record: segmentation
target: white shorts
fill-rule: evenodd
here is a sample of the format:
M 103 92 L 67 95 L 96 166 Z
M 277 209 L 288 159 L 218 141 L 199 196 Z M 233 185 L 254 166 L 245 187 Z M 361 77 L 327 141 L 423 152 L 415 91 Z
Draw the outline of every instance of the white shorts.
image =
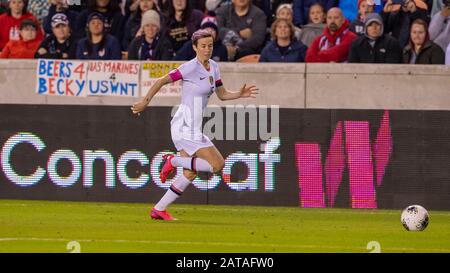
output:
M 198 132 L 194 134 L 190 132 L 189 127 L 187 126 L 185 117 L 183 115 L 183 111 L 177 111 L 177 112 L 171 121 L 171 132 L 172 140 L 178 152 L 179 151 L 183 150 L 191 156 L 195 154 L 195 152 L 201 148 L 210 147 L 214 145 L 209 138 L 201 132 Z

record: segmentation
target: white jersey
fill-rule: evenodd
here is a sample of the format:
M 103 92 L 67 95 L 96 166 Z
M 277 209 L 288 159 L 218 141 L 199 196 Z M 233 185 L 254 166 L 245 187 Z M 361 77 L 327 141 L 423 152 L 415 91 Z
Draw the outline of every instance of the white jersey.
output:
M 209 98 L 218 87 L 222 85 L 219 71 L 217 63 L 209 59 L 210 67 L 209 71 L 205 69 L 203 65 L 199 62 L 197 58 L 195 58 L 183 64 L 176 69 L 170 72 L 169 75 L 173 81 L 182 80 L 181 103 L 171 122 L 171 133 L 173 142 L 178 150 L 184 150 L 190 155 L 194 154 L 199 148 L 208 147 L 213 145 L 209 138 L 202 133 L 203 112 L 207 105 Z

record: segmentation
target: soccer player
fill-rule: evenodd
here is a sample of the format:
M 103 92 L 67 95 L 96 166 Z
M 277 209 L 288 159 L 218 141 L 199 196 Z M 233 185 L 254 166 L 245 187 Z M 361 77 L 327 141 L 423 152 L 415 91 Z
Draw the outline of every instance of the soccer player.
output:
M 208 172 L 212 173 L 220 171 L 224 165 L 224 160 L 221 154 L 208 137 L 202 133 L 202 124 L 203 112 L 210 96 L 215 91 L 220 100 L 231 100 L 241 98 L 254 98 L 258 90 L 254 85 L 249 86 L 245 85 L 237 92 L 229 91 L 223 87 L 217 63 L 210 59 L 213 51 L 213 37 L 209 31 L 201 29 L 195 32 L 192 36 L 193 47 L 197 57 L 183 64 L 163 77 L 158 79 L 148 92 L 142 101 L 135 103 L 131 108 L 134 114 L 140 114 L 147 106 L 153 97 L 165 84 L 182 80 L 182 88 L 181 103 L 171 122 L 171 134 L 174 144 L 180 155 L 167 154 L 163 158 L 163 166 L 160 174 L 161 182 L 164 183 L 169 175 L 178 167 L 183 167 L 183 175 L 174 181 L 167 192 L 151 211 L 150 215 L 152 219 L 169 220 L 176 220 L 165 209 L 178 198 L 195 178 L 198 172 Z

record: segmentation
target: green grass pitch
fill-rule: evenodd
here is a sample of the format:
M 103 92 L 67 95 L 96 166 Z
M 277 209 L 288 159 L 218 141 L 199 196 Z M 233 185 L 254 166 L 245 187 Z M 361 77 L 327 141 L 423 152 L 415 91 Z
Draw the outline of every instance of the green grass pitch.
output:
M 69 242 L 78 241 L 81 252 L 206 252 L 218 253 L 223 252 L 241 253 L 250 252 L 370 252 L 367 245 L 372 241 L 378 241 L 381 252 L 450 252 L 450 212 L 430 211 L 430 224 L 424 232 L 407 232 L 400 223 L 400 211 L 396 210 L 313 209 L 304 209 L 292 207 L 220 206 L 210 205 L 196 205 L 174 204 L 169 210 L 179 221 L 167 222 L 151 220 L 148 214 L 152 204 L 36 201 L 14 200 L 0 200 L 0 252 L 69 252 L 68 247 Z

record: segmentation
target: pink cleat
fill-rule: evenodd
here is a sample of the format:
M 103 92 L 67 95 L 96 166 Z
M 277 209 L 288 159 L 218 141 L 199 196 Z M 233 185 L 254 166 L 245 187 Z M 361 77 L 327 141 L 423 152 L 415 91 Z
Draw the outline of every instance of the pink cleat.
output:
M 162 211 L 156 210 L 154 207 L 151 211 L 150 215 L 152 219 L 158 220 L 162 220 L 169 221 L 177 220 L 177 219 L 172 217 L 167 211 L 167 210 Z
M 162 183 L 166 183 L 165 182 L 167 178 L 175 169 L 175 168 L 171 163 L 171 159 L 175 156 L 172 154 L 166 154 L 164 155 L 163 156 L 163 166 L 160 173 L 160 179 Z

